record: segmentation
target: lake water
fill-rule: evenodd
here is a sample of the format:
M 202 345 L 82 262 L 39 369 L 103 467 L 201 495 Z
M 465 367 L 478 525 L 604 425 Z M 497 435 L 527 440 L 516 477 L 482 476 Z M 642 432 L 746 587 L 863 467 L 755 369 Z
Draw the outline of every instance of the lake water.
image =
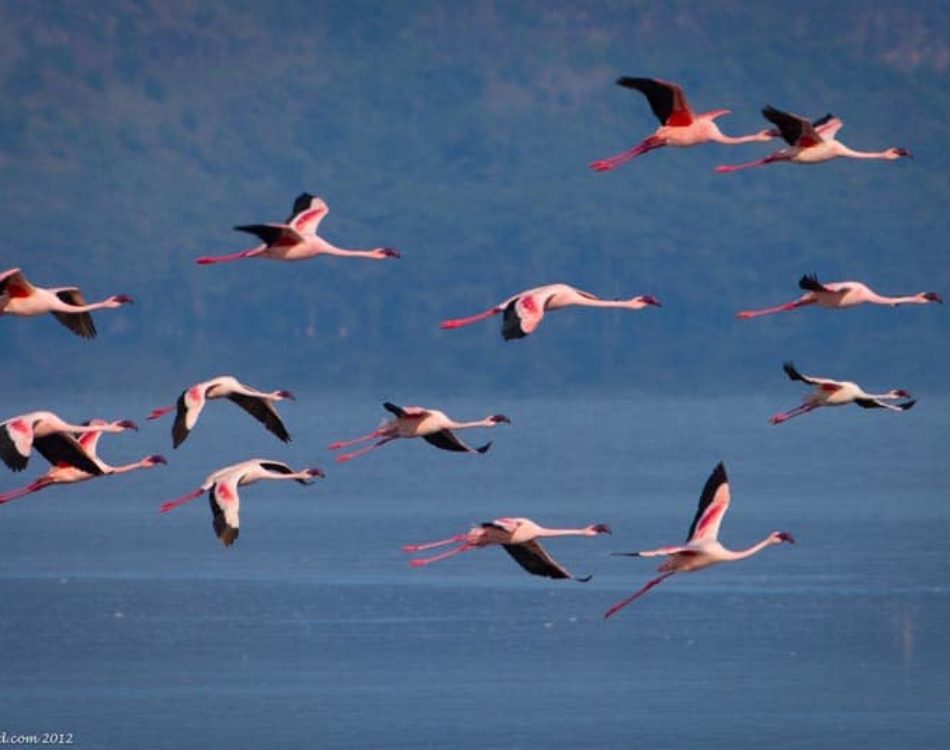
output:
M 514 423 L 491 431 L 494 446 L 486 456 L 450 455 L 417 441 L 401 441 L 344 466 L 334 465 L 327 443 L 371 430 L 384 415 L 376 399 L 302 400 L 280 406 L 295 440 L 285 447 L 228 404 L 212 404 L 188 442 L 171 452 L 168 421 L 143 424 L 139 434 L 103 437 L 99 452 L 114 464 L 162 450 L 170 466 L 46 491 L 0 508 L 0 732 L 69 732 L 79 748 L 565 748 L 947 748 L 950 744 L 950 584 L 946 559 L 950 521 L 948 400 L 926 396 L 907 414 L 828 408 L 774 428 L 765 423 L 770 413 L 794 405 L 799 392 L 787 388 L 771 396 L 698 401 L 639 396 L 524 400 L 501 394 L 433 402 L 461 420 L 505 412 Z M 726 465 L 734 494 L 720 537 L 728 547 L 746 547 L 776 528 L 794 532 L 799 544 L 777 546 L 741 563 L 672 578 L 607 622 L 602 611 L 652 577 L 656 561 L 608 555 L 682 541 L 706 477 L 720 458 Z M 410 568 L 400 545 L 448 536 L 482 520 L 520 514 L 550 527 L 610 523 L 613 537 L 551 539 L 546 546 L 568 569 L 595 577 L 587 584 L 528 577 L 499 549 L 478 550 L 417 571 Z M 242 489 L 242 537 L 228 550 L 214 538 L 206 499 L 160 516 L 157 505 L 197 486 L 212 469 L 255 455 L 324 467 L 329 477 L 310 487 L 267 481 Z M 94 398 L 49 405 L 70 419 L 99 415 Z M 37 457 L 23 475 L 0 471 L 0 492 L 19 485 L 45 469 Z M 155 404 L 129 395 L 111 417 L 143 417 Z M 4 402 L 7 417 L 24 407 Z M 490 433 L 463 435 L 475 444 Z

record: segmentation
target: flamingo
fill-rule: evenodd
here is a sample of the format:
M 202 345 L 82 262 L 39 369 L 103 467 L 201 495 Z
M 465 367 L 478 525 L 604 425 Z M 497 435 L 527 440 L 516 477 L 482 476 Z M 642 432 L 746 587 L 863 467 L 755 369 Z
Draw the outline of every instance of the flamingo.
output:
M 137 430 L 137 425 L 129 419 L 94 425 L 74 425 L 64 421 L 54 413 L 47 411 L 37 411 L 7 419 L 0 423 L 0 458 L 14 472 L 26 469 L 33 447 L 53 465 L 63 462 L 93 475 L 103 474 L 100 466 L 87 455 L 73 435 L 97 432 L 117 433 L 128 429 Z
M 396 439 L 421 437 L 430 444 L 440 449 L 453 452 L 486 453 L 491 445 L 491 441 L 477 448 L 471 448 L 460 440 L 452 431 L 456 430 L 479 427 L 489 428 L 501 424 L 510 424 L 510 420 L 507 416 L 500 414 L 491 415 L 481 420 L 469 422 L 456 422 L 440 411 L 416 406 L 401 407 L 386 401 L 382 406 L 396 417 L 370 433 L 354 439 L 335 442 L 329 445 L 329 450 L 336 450 L 370 440 L 382 438 L 375 443 L 352 452 L 338 455 L 336 461 L 342 463 L 374 450 Z
M 795 543 L 795 538 L 787 531 L 774 531 L 761 541 L 745 550 L 734 551 L 725 548 L 718 540 L 719 527 L 730 502 L 730 490 L 724 465 L 721 461 L 714 469 L 703 489 L 695 516 L 689 529 L 685 544 L 629 553 L 613 553 L 622 556 L 645 557 L 663 556 L 669 558 L 656 569 L 661 575 L 651 580 L 632 595 L 616 603 L 605 612 L 604 619 L 608 618 L 675 573 L 693 572 L 721 563 L 745 559 L 772 545 L 783 543 Z
M 179 498 L 163 503 L 160 507 L 160 512 L 165 513 L 208 492 L 212 516 L 212 525 L 218 539 L 226 546 L 232 546 L 239 536 L 239 510 L 240 502 L 237 488 L 261 480 L 293 480 L 304 485 L 311 484 L 315 478 L 325 476 L 320 468 L 311 468 L 295 471 L 284 462 L 266 459 L 252 459 L 216 470 L 195 490 Z
M 893 389 L 883 394 L 868 394 L 854 382 L 807 376 L 800 374 L 791 362 L 785 362 L 783 368 L 789 379 L 806 383 L 815 386 L 815 390 L 806 396 L 804 403 L 790 411 L 777 413 L 770 418 L 770 424 L 779 424 L 793 417 L 801 415 L 823 406 L 839 406 L 854 403 L 863 408 L 882 408 L 900 412 L 910 410 L 917 401 L 911 400 L 898 404 L 886 403 L 890 401 L 910 397 L 909 391 L 901 389 Z
M 588 582 L 592 576 L 576 578 L 550 556 L 537 540 L 543 538 L 562 536 L 593 536 L 612 533 L 606 524 L 593 524 L 583 528 L 556 529 L 542 527 L 528 518 L 501 518 L 473 527 L 467 532 L 434 542 L 404 545 L 403 549 L 407 554 L 458 543 L 457 547 L 432 557 L 414 559 L 409 563 L 414 567 L 420 567 L 474 549 L 491 545 L 501 545 L 516 562 L 530 574 L 556 579 L 574 579 L 580 582 Z
M 78 336 L 85 338 L 94 338 L 98 334 L 90 312 L 99 309 L 112 309 L 134 302 L 131 297 L 124 294 L 114 295 L 98 302 L 87 304 L 79 287 L 42 288 L 35 286 L 28 280 L 19 268 L 13 268 L 0 272 L 0 315 L 7 314 L 29 317 L 50 313 L 62 324 Z
M 719 109 L 697 115 L 688 104 L 682 88 L 676 84 L 649 78 L 620 77 L 616 82 L 620 86 L 639 91 L 646 96 L 653 112 L 660 122 L 660 126 L 655 133 L 628 150 L 608 158 L 592 162 L 589 167 L 600 172 L 609 171 L 632 159 L 650 151 L 664 146 L 687 147 L 709 142 L 715 142 L 730 145 L 767 141 L 779 134 L 769 128 L 750 135 L 735 137 L 724 135 L 713 121 L 717 118 L 730 113 L 729 109 Z
M 236 404 L 265 426 L 267 430 L 284 442 L 289 442 L 291 438 L 273 405 L 274 401 L 296 399 L 291 391 L 283 390 L 263 392 L 242 383 L 232 376 L 219 376 L 186 388 L 180 395 L 175 406 L 158 407 L 151 412 L 147 419 L 154 420 L 173 410 L 177 409 L 176 417 L 172 428 L 173 447 L 177 449 L 186 439 L 195 425 L 207 401 L 219 398 L 226 398 Z
M 0 505 L 55 484 L 75 483 L 85 481 L 101 475 L 116 475 L 167 464 L 167 460 L 161 455 L 149 455 L 135 462 L 118 466 L 111 466 L 97 456 L 97 446 L 101 431 L 93 431 L 78 435 L 78 445 L 85 454 L 99 469 L 99 473 L 91 473 L 64 461 L 58 462 L 43 475 L 24 487 L 4 493 L 0 493 Z M 95 419 L 88 422 L 90 426 L 101 428 L 108 424 L 103 420 Z
M 790 146 L 775 152 L 761 159 L 741 164 L 716 166 L 715 172 L 727 173 L 778 162 L 789 162 L 797 164 L 815 164 L 841 157 L 860 159 L 894 160 L 904 157 L 912 157 L 912 153 L 906 148 L 892 147 L 880 152 L 865 152 L 853 150 L 834 138 L 843 125 L 841 120 L 830 115 L 819 122 L 819 128 L 805 118 L 779 110 L 767 105 L 762 111 L 763 116 L 778 127 L 782 137 Z
M 638 310 L 650 306 L 661 306 L 660 302 L 652 295 L 643 295 L 623 300 L 603 300 L 590 293 L 562 283 L 557 283 L 538 287 L 520 292 L 481 313 L 463 318 L 446 320 L 441 323 L 441 329 L 454 329 L 474 323 L 502 313 L 503 317 L 501 335 L 506 340 L 523 338 L 533 332 L 540 324 L 546 311 L 572 306 L 581 306 Z
M 864 284 L 856 281 L 848 281 L 825 283 L 820 282 L 815 274 L 801 276 L 798 286 L 806 292 L 800 298 L 784 304 L 764 309 L 737 312 L 738 319 L 749 319 L 765 315 L 795 310 L 799 308 L 815 304 L 828 309 L 841 309 L 855 307 L 862 304 L 875 304 L 895 306 L 903 304 L 912 304 L 943 303 L 941 296 L 935 292 L 921 292 L 913 295 L 893 297 L 884 296 L 877 293 Z
M 282 261 L 295 261 L 308 259 L 321 255 L 328 255 L 376 260 L 401 257 L 399 252 L 393 248 L 383 247 L 367 250 L 350 250 L 336 247 L 316 234 L 317 227 L 329 211 L 327 204 L 320 198 L 303 192 L 295 200 L 290 216 L 285 223 L 272 223 L 235 226 L 236 230 L 253 234 L 261 240 L 261 244 L 251 249 L 227 255 L 201 257 L 196 259 L 196 263 L 204 265 L 257 257 Z

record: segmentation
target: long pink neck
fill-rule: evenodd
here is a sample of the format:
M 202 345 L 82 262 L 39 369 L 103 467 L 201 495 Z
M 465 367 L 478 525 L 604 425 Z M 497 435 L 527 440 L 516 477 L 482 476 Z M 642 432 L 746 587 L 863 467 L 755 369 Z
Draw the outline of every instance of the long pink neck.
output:
M 744 559 L 753 556 L 765 548 L 775 543 L 772 537 L 767 537 L 758 543 L 744 550 L 733 551 L 731 550 L 725 550 L 724 560 L 733 561 Z
M 737 145 L 755 142 L 761 142 L 766 140 L 770 140 L 770 137 L 764 137 L 762 133 L 758 133 L 742 136 L 729 136 L 717 130 L 710 136 L 709 140 L 715 142 L 728 145 Z
M 868 302 L 876 304 L 896 305 L 903 304 L 925 304 L 929 301 L 918 295 L 898 296 L 892 297 L 881 295 L 870 290 L 867 299 Z
M 113 474 L 122 474 L 141 469 L 154 467 L 156 464 L 147 457 L 135 462 L 119 466 L 111 467 L 107 467 L 107 471 L 104 473 Z
M 469 422 L 455 422 L 451 421 L 446 426 L 447 429 L 454 429 L 458 430 L 462 429 L 484 427 L 492 427 L 496 426 L 496 422 L 487 417 L 481 420 Z
M 860 159 L 869 159 L 890 160 L 894 158 L 892 154 L 888 151 L 872 152 L 856 151 L 836 141 L 838 144 L 837 155 L 849 158 Z

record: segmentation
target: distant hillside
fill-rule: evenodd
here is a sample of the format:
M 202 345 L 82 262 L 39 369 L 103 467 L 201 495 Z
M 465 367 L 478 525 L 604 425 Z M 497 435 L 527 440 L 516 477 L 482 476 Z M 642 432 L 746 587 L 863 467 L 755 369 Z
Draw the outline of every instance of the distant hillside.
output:
M 950 292 L 947 252 L 950 157 L 950 4 L 852 1 L 831 4 L 715 2 L 326 2 L 322 3 L 102 2 L 0 4 L 0 185 L 3 191 L 0 267 L 21 266 L 38 284 L 81 284 L 90 299 L 127 291 L 138 304 L 96 316 L 101 335 L 94 343 L 77 340 L 53 321 L 0 320 L 0 345 L 8 355 L 0 377 L 7 401 L 20 389 L 64 384 L 156 389 L 235 369 L 253 382 L 323 390 L 357 388 L 397 398 L 434 390 L 570 388 L 723 391 L 780 386 L 782 360 L 794 358 L 804 370 L 859 379 L 873 387 L 946 388 L 950 310 L 935 307 L 825 313 L 811 310 L 772 319 L 736 322 L 735 310 L 791 300 L 800 274 L 812 271 L 829 280 L 859 278 L 887 293 Z M 809 169 L 782 165 L 731 175 L 713 174 L 713 165 L 756 158 L 779 144 L 659 150 L 608 174 L 594 174 L 585 164 L 628 147 L 657 127 L 645 99 L 612 83 L 622 73 L 680 81 L 696 109 L 730 108 L 721 128 L 737 135 L 764 127 L 758 110 L 766 103 L 814 117 L 832 111 L 847 123 L 839 137 L 857 149 L 909 146 L 918 158 L 894 163 L 833 163 Z M 199 268 L 192 258 L 250 246 L 232 225 L 284 219 L 295 195 L 306 189 L 324 197 L 332 209 L 320 232 L 341 246 L 398 246 L 402 261 L 375 263 L 327 259 L 288 265 L 253 261 Z M 665 307 L 640 313 L 580 310 L 557 313 L 530 339 L 505 344 L 495 321 L 452 333 L 438 330 L 440 319 L 478 312 L 520 288 L 563 280 L 610 298 L 653 292 Z

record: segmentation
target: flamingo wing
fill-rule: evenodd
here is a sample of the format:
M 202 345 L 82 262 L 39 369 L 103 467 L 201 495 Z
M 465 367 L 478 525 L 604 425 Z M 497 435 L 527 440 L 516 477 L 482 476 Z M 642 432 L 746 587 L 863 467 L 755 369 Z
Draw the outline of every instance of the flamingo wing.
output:
M 917 400 L 912 400 L 899 404 L 890 404 L 878 399 L 860 398 L 854 400 L 858 406 L 866 409 L 879 408 L 883 408 L 896 411 L 906 411 L 912 408 L 915 404 Z
M 721 521 L 729 506 L 730 494 L 727 475 L 722 461 L 714 469 L 703 488 L 696 513 L 687 535 L 687 543 L 717 539 Z
M 77 335 L 84 338 L 95 338 L 98 334 L 91 315 L 88 311 L 75 312 L 61 311 L 52 311 L 53 316 L 64 326 Z M 71 287 L 52 290 L 59 299 L 68 305 L 81 306 L 87 304 L 79 288 Z
M 172 428 L 173 448 L 179 447 L 187 438 L 194 427 L 206 402 L 204 394 L 199 398 L 195 398 L 192 393 L 193 387 L 182 392 L 176 403 L 176 416 Z
M 19 268 L 12 268 L 0 273 L 0 296 L 28 296 L 34 292 L 36 288 L 28 281 Z
M 640 91 L 648 99 L 651 109 L 662 125 L 671 126 L 689 126 L 695 118 L 681 87 L 675 84 L 655 79 L 627 77 L 622 77 L 617 80 L 617 84 L 624 87 Z
M 253 234 L 268 246 L 291 246 L 305 241 L 298 231 L 286 225 L 274 224 L 235 225 L 235 230 Z
M 555 579 L 565 579 L 574 578 L 571 573 L 553 559 L 547 552 L 535 539 L 528 542 L 517 544 L 506 544 L 502 545 L 506 552 L 524 569 L 530 574 Z M 585 583 L 590 577 L 576 579 Z
M 535 331 L 542 320 L 546 309 L 533 294 L 524 294 L 510 301 L 504 310 L 502 325 L 502 336 L 506 340 L 523 338 Z
M 14 472 L 20 471 L 26 468 L 31 451 L 34 438 L 33 430 L 24 420 L 12 419 L 0 425 L 0 458 Z
M 293 472 L 292 468 L 283 462 L 273 461 L 262 461 L 259 465 L 264 470 L 279 474 L 292 474 Z M 293 480 L 303 485 L 309 484 L 309 482 L 303 479 L 297 479 Z
M 321 221 L 328 213 L 328 208 L 324 202 L 311 194 L 306 192 L 300 194 L 295 200 L 291 214 L 286 223 L 295 230 L 302 235 L 315 235 L 317 227 Z
M 802 375 L 794 366 L 791 361 L 783 363 L 783 369 L 790 380 L 803 382 L 807 384 L 819 386 L 822 390 L 833 391 L 838 390 L 843 386 L 840 382 L 830 379 Z
M 398 418 L 402 418 L 406 416 L 406 411 L 401 407 L 391 402 L 384 402 L 383 407 L 388 411 L 393 414 Z
M 64 464 L 71 466 L 92 475 L 100 475 L 104 473 L 102 469 L 83 449 L 77 440 L 71 436 L 64 433 L 53 433 L 45 436 L 34 438 L 34 445 L 37 451 L 53 466 Z
M 239 511 L 240 501 L 237 488 L 241 474 L 233 473 L 218 480 L 211 488 L 209 492 L 209 502 L 212 513 L 212 524 L 216 535 L 225 546 L 232 546 L 239 536 Z
M 768 120 L 777 126 L 782 137 L 788 144 L 800 148 L 805 148 L 816 145 L 823 140 L 811 122 L 804 118 L 777 109 L 768 104 L 762 111 L 762 115 Z
M 262 398 L 235 393 L 227 394 L 228 399 L 237 405 L 265 426 L 266 429 L 285 443 L 291 440 L 290 436 L 280 417 L 270 401 Z
M 491 442 L 477 448 L 473 448 L 467 445 L 463 442 L 451 431 L 447 429 L 430 434 L 422 436 L 425 441 L 434 446 L 443 450 L 455 452 L 470 452 L 485 453 L 491 446 Z
M 100 430 L 94 432 L 80 433 L 74 436 L 78 442 L 82 450 L 88 455 L 93 458 L 97 458 L 97 446 L 102 433 Z
M 834 288 L 822 284 L 818 279 L 816 274 L 805 274 L 799 280 L 799 287 L 805 291 L 818 292 L 829 294 L 843 294 L 852 288 L 848 286 L 840 286 L 836 284 Z

